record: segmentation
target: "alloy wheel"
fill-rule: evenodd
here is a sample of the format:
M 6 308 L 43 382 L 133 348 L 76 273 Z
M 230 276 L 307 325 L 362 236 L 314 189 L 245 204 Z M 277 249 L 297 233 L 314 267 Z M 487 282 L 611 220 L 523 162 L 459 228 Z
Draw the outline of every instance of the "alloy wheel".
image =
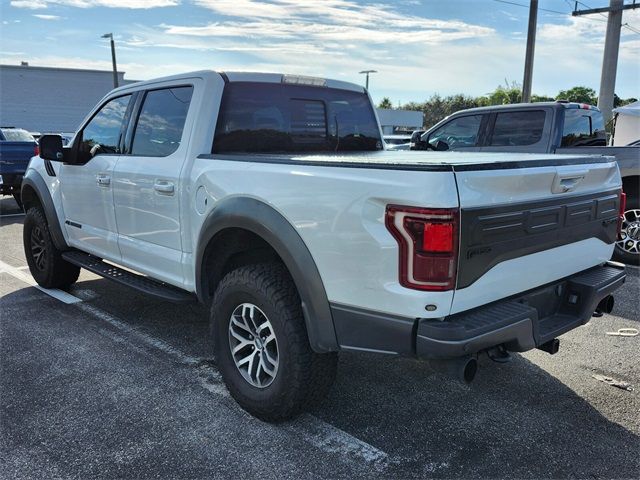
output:
M 229 322 L 229 343 L 233 360 L 238 370 L 246 381 L 255 387 L 264 388 L 270 385 L 277 375 L 279 361 L 277 340 L 271 322 L 260 308 L 251 303 L 244 303 L 239 305 L 234 309 Z
M 640 209 L 634 209 L 625 211 L 621 230 L 617 245 L 620 249 L 627 253 L 638 255 L 640 254 Z
M 30 240 L 31 248 L 31 254 L 35 265 L 38 270 L 44 271 L 46 266 L 46 246 L 44 236 L 42 229 L 38 226 L 34 226 L 31 232 Z

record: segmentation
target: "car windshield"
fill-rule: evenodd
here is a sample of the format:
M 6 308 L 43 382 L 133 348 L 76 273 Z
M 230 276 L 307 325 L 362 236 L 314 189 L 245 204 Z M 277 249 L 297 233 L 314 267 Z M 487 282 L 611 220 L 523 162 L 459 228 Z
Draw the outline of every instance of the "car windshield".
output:
M 214 139 L 213 153 L 244 152 L 293 152 L 364 151 L 383 149 L 376 117 L 368 97 L 365 93 L 321 87 L 285 84 L 246 82 L 231 82 L 225 87 Z
M 28 132 L 26 130 L 9 128 L 5 129 L 1 129 L 3 137 L 6 141 L 15 142 L 35 142 L 34 137 Z

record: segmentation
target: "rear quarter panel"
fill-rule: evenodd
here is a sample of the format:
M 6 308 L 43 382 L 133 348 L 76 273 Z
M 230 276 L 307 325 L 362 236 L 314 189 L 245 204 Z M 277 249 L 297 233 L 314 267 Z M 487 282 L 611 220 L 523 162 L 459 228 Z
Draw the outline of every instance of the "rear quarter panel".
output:
M 414 318 L 446 316 L 451 305 L 453 292 L 424 292 L 403 288 L 398 281 L 398 245 L 384 225 L 386 204 L 396 204 L 442 208 L 454 208 L 458 206 L 457 190 L 452 172 L 427 172 L 264 163 L 255 160 L 251 162 L 235 161 L 219 158 L 197 159 L 193 169 L 193 187 L 189 201 L 193 205 L 201 200 L 203 193 L 213 202 L 193 219 L 191 238 L 198 239 L 197 233 L 208 214 L 220 200 L 237 195 L 252 197 L 270 205 L 292 224 L 308 248 L 320 272 L 329 302 Z M 434 312 L 425 312 L 425 304 L 435 304 L 439 308 Z

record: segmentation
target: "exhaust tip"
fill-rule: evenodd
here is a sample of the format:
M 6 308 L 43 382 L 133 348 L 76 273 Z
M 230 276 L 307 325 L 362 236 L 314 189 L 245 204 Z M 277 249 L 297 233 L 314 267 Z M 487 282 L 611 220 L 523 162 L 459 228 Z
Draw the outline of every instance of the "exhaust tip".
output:
M 471 383 L 474 379 L 477 373 L 478 367 L 478 361 L 474 358 L 470 358 L 463 367 L 462 372 L 462 378 L 463 382 L 467 384 Z
M 431 368 L 437 372 L 442 373 L 463 383 L 467 384 L 471 383 L 474 379 L 478 370 L 478 363 L 476 358 L 472 356 L 466 356 L 450 359 L 433 359 L 428 361 Z
M 612 295 L 608 295 L 600 301 L 596 308 L 595 313 L 594 311 L 593 316 L 597 317 L 601 317 L 605 313 L 611 313 L 613 309 L 614 305 L 614 298 Z

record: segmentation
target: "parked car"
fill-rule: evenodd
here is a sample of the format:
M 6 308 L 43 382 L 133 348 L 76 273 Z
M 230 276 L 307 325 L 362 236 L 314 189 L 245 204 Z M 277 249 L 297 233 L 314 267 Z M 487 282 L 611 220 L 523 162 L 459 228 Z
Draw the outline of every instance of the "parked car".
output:
M 459 111 L 446 118 L 425 132 L 415 149 L 504 152 L 594 154 L 615 156 L 619 166 L 626 195 L 626 210 L 620 238 L 616 245 L 615 258 L 629 264 L 640 264 L 640 148 L 636 146 L 608 146 L 602 114 L 597 107 L 583 104 L 564 102 L 540 102 L 542 103 L 504 105 L 476 108 Z
M 270 421 L 291 417 L 323 397 L 335 379 L 338 351 L 370 352 L 426 358 L 436 367 L 468 382 L 475 377 L 479 352 L 501 361 L 510 353 L 538 348 L 553 354 L 558 350 L 558 336 L 589 321 L 595 310 L 611 311 L 613 291 L 625 281 L 624 266 L 608 263 L 617 235 L 622 194 L 618 166 L 610 157 L 385 152 L 371 99 L 363 87 L 340 81 L 276 74 L 196 72 L 127 85 L 110 92 L 86 118 L 70 147 L 63 147 L 60 136 L 43 135 L 40 156 L 32 159 L 21 189 L 25 205 L 24 247 L 31 274 L 43 288 L 65 288 L 77 281 L 80 267 L 164 300 L 187 302 L 197 299 L 208 307 L 216 363 L 232 396 L 250 413 Z
M 28 131 L 19 128 L 11 127 L 0 127 L 0 195 L 12 195 L 20 207 L 21 203 L 20 191 L 22 179 L 30 159 L 35 155 L 38 155 L 38 144 Z

